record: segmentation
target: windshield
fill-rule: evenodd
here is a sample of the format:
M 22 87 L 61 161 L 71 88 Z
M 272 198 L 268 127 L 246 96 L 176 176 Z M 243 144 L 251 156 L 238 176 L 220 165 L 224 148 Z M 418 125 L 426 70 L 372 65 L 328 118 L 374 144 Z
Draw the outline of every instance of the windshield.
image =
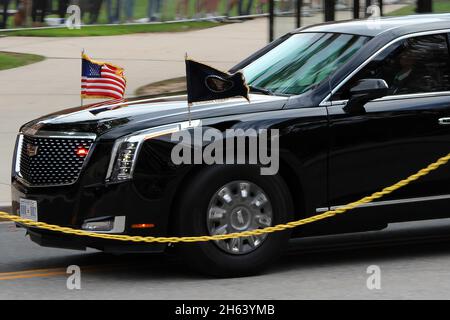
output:
M 310 89 L 314 86 L 318 84 L 346 61 L 367 42 L 370 38 L 362 36 L 344 34 L 326 33 L 301 33 L 293 35 L 283 42 L 248 65 L 243 70 L 247 83 L 253 87 L 266 89 L 275 94 L 300 94 Z

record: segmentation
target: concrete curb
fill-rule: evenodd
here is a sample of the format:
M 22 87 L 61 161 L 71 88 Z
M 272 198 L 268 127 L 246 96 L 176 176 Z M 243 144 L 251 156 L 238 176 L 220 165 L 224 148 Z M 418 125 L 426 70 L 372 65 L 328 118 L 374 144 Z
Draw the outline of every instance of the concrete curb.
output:
M 14 223 L 12 222 L 0 222 L 0 232 L 10 232 L 14 230 L 16 228 Z
M 0 232 L 9 231 L 15 227 L 14 223 L 13 222 L 5 221 L 0 220 Z M 11 213 L 11 204 L 8 202 L 0 202 L 0 211 Z
M 11 203 L 9 202 L 0 202 L 0 211 L 6 212 L 10 213 L 12 209 L 11 208 Z

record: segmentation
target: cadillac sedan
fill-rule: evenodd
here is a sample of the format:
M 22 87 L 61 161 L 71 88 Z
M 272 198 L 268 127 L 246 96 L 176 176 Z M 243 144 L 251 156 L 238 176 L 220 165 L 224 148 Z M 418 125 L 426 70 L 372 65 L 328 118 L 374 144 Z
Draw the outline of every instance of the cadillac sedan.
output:
M 250 89 L 249 101 L 239 97 L 195 104 L 188 115 L 186 95 L 151 98 L 143 97 L 113 101 L 65 110 L 39 118 L 22 126 L 18 135 L 12 171 L 13 214 L 40 221 L 100 233 L 151 236 L 180 236 L 224 234 L 259 229 L 317 214 L 356 200 L 401 180 L 450 151 L 450 14 L 388 18 L 377 21 L 352 21 L 304 27 L 283 36 L 236 65 L 230 72 L 242 71 Z M 184 257 L 189 265 L 199 271 L 218 276 L 238 276 L 261 272 L 282 252 L 290 238 L 384 229 L 391 222 L 443 218 L 449 216 L 450 194 L 450 168 L 444 167 L 378 201 L 358 207 L 350 213 L 288 231 L 235 239 L 175 245 L 134 243 L 73 236 L 24 226 L 33 241 L 43 246 L 83 249 L 88 247 L 114 253 L 131 252 L 160 252 L 170 249 Z M 262 163 L 174 163 L 173 150 L 177 144 L 170 136 L 192 131 L 197 128 L 226 132 L 231 129 L 278 130 L 278 144 L 276 150 L 278 165 L 274 174 L 261 174 Z

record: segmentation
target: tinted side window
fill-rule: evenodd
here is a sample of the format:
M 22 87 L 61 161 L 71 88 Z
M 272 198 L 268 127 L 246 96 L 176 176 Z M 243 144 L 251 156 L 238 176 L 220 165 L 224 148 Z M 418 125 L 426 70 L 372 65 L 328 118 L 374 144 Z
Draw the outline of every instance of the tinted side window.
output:
M 450 58 L 446 33 L 445 34 L 433 35 L 410 38 L 396 43 L 382 52 L 361 70 L 336 93 L 331 100 L 345 100 L 349 98 L 349 90 L 358 80 L 368 78 L 375 78 L 384 79 L 390 87 L 389 95 L 394 95 L 446 91 L 450 91 Z

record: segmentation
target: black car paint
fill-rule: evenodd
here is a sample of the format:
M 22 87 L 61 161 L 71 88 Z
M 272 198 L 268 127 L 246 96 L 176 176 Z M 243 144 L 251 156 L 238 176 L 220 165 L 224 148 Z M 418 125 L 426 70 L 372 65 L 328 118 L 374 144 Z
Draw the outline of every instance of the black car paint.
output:
M 204 127 L 227 128 L 280 128 L 281 174 L 289 186 L 298 218 L 315 214 L 317 209 L 344 204 L 376 191 L 407 176 L 448 152 L 450 128 L 438 126 L 437 119 L 450 114 L 450 95 L 409 100 L 374 101 L 365 105 L 366 113 L 355 115 L 344 112 L 342 106 L 319 106 L 333 88 L 374 53 L 396 38 L 410 33 L 450 28 L 450 23 L 443 21 L 412 24 L 368 32 L 360 26 L 347 26 L 343 23 L 308 27 L 294 32 L 334 31 L 337 24 L 340 32 L 360 34 L 374 37 L 351 59 L 340 68 L 328 79 L 304 94 L 287 98 L 252 95 L 252 104 L 237 99 L 221 104 L 209 103 L 193 108 L 192 119 L 202 119 Z M 19 197 L 38 200 L 40 216 L 44 222 L 79 228 L 84 220 L 98 217 L 127 215 L 127 235 L 170 235 L 171 216 L 177 208 L 177 200 L 190 178 L 201 166 L 172 166 L 169 160 L 172 144 L 165 136 L 147 141 L 140 152 L 133 181 L 109 184 L 105 179 L 114 140 L 127 134 L 155 126 L 187 120 L 184 97 L 167 97 L 141 103 L 139 98 L 71 109 L 38 119 L 25 125 L 22 131 L 39 123 L 39 130 L 52 131 L 95 132 L 98 137 L 80 177 L 74 185 L 62 187 L 27 187 L 13 176 L 13 211 L 17 214 Z M 382 228 L 389 222 L 444 217 L 448 200 L 433 201 L 432 209 L 428 202 L 357 209 L 351 214 L 298 229 L 296 235 L 301 236 Z M 163 250 L 163 245 L 133 245 L 86 239 L 80 240 L 30 228 L 33 239 L 43 245 L 55 246 L 60 240 L 81 248 L 89 246 L 112 251 Z M 450 194 L 450 171 L 444 168 L 390 196 L 387 200 L 444 194 Z M 231 69 L 238 70 L 275 45 L 271 44 Z M 132 223 L 155 223 L 155 228 L 145 231 L 128 228 Z M 151 109 L 162 103 L 179 103 L 175 108 L 156 111 Z

